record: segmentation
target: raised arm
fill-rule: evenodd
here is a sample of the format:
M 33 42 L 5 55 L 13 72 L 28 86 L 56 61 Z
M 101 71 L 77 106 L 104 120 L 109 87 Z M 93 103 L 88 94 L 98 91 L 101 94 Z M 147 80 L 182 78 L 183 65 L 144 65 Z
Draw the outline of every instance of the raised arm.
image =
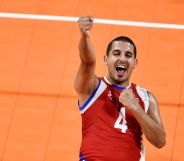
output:
M 78 22 L 81 34 L 81 36 L 79 44 L 79 54 L 81 62 L 74 82 L 74 87 L 79 97 L 80 105 L 84 103 L 88 98 L 96 87 L 98 83 L 98 79 L 95 74 L 96 62 L 95 51 L 92 43 L 90 37 L 90 31 L 93 25 L 93 18 L 90 16 L 80 16 Z

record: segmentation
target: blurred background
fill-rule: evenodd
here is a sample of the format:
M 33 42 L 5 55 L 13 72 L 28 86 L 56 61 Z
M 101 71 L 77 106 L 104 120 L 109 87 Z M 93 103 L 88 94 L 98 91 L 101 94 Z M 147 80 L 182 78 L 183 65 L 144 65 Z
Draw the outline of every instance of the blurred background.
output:
M 79 65 L 78 46 L 80 35 L 77 22 L 20 19 L 8 18 L 0 18 L 0 161 L 74 161 L 78 160 L 79 150 L 81 139 L 81 118 L 77 104 L 77 96 L 73 87 L 73 82 L 75 74 Z M 167 143 L 165 147 L 161 149 L 156 149 L 145 140 L 147 161 L 184 161 L 184 91 L 184 30 L 172 29 L 124 26 L 101 24 L 95 24 L 91 32 L 92 38 L 97 54 L 97 75 L 102 76 L 106 74 L 107 70 L 105 65 L 103 59 L 108 42 L 115 37 L 120 35 L 124 35 L 133 39 L 137 45 L 139 62 L 137 67 L 133 74 L 132 81 L 148 89 L 157 97 L 160 107 L 161 114 L 167 134 Z M 184 1 L 182 0 L 112 0 L 4 0 L 0 0 L 0 12 L 13 13 L 41 14 L 45 15 L 68 16 L 92 15 L 96 18 L 133 21 L 179 24 L 184 24 Z

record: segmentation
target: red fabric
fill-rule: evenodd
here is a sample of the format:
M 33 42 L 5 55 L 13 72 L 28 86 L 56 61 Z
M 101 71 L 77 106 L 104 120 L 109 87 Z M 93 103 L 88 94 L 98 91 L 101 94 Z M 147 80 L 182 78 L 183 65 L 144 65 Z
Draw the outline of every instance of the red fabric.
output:
M 133 116 L 129 110 L 125 106 L 125 113 L 127 124 L 127 129 L 125 133 L 122 132 L 121 129 L 114 127 L 115 123 L 118 119 L 120 110 L 123 106 L 118 100 L 119 95 L 121 90 L 114 87 L 105 82 L 103 78 L 102 81 L 106 83 L 107 87 L 105 90 L 98 98 L 82 115 L 82 140 L 81 147 L 80 151 L 87 161 L 139 161 L 141 148 L 142 134 L 140 126 Z M 136 84 L 131 84 L 130 88 L 132 88 L 143 109 L 144 107 L 144 103 L 136 91 Z M 108 96 L 110 92 L 112 96 Z M 122 123 L 123 119 L 120 124 Z

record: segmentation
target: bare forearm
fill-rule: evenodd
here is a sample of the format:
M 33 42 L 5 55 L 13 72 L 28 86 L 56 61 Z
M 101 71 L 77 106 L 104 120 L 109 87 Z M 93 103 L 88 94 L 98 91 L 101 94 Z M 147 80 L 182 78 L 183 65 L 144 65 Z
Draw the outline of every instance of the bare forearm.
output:
M 163 147 L 165 145 L 166 139 L 165 141 L 166 136 L 164 135 L 166 135 L 164 130 L 162 126 L 161 126 L 149 117 L 142 109 L 143 108 L 139 108 L 136 110 L 132 111 L 133 114 L 136 119 L 139 123 L 141 127 L 143 132 L 146 137 L 150 142 L 151 143 L 155 146 L 159 148 Z
M 95 51 L 93 45 L 89 36 L 90 35 L 86 35 L 83 33 L 81 33 L 81 37 L 79 45 L 79 49 L 81 61 L 86 64 L 95 64 L 96 62 Z

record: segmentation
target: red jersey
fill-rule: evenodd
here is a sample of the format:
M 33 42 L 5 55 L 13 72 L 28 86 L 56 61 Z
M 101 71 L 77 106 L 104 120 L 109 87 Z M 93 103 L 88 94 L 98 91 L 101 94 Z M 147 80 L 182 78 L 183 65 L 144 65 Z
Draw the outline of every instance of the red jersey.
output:
M 142 144 L 142 133 L 141 128 L 139 124 L 133 116 L 130 111 L 119 102 L 119 98 L 120 92 L 125 88 L 113 85 L 104 77 L 104 78 L 99 79 L 99 84 L 90 97 L 83 106 L 79 107 L 81 113 L 82 119 L 82 141 L 80 151 L 80 161 L 145 161 L 143 145 Z M 147 112 L 149 105 L 149 101 L 147 91 L 135 84 L 131 83 L 127 88 L 131 88 L 144 111 Z

